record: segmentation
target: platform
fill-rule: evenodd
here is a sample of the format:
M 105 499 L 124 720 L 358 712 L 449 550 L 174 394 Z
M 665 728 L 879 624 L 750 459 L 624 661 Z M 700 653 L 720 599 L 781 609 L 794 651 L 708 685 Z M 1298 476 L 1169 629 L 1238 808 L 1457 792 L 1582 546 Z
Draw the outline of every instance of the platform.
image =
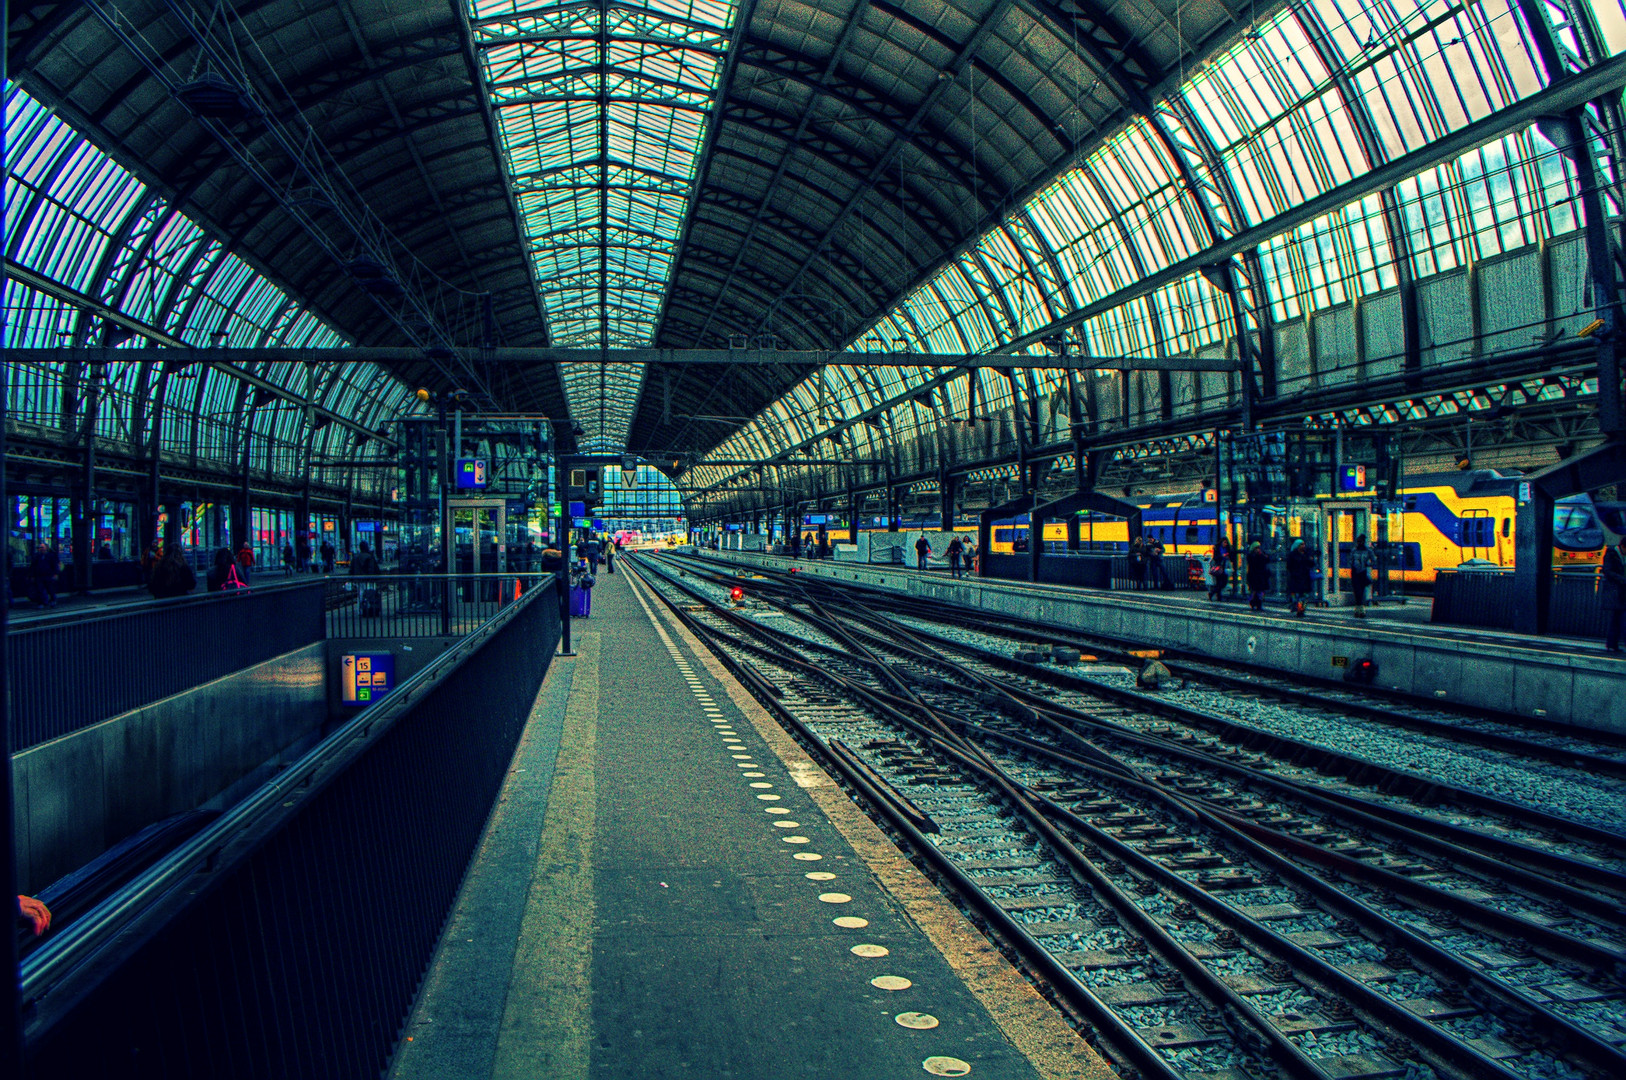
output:
M 1427 601 L 1372 606 L 1363 620 L 1344 608 L 1314 609 L 1301 619 L 1280 608 L 1255 614 L 1239 601 L 1210 602 L 1202 592 L 1109 591 L 966 577 L 956 580 L 943 573 L 838 561 L 795 561 L 758 552 L 710 551 L 702 556 L 741 566 L 798 567 L 798 572 L 1039 620 L 1060 628 L 1104 635 L 1150 647 L 1183 649 L 1213 657 L 1324 678 L 1336 676 L 1357 660 L 1374 660 L 1379 685 L 1424 697 L 1492 711 L 1626 734 L 1626 660 L 1605 652 L 1602 643 L 1428 624 Z
M 952 1075 L 1019 1080 L 1107 1077 L 1108 1069 L 1062 1019 L 642 586 L 623 573 L 599 575 L 592 618 L 572 623 L 577 656 L 554 661 L 391 1071 L 395 1080 L 532 1077 L 853 1078 Z

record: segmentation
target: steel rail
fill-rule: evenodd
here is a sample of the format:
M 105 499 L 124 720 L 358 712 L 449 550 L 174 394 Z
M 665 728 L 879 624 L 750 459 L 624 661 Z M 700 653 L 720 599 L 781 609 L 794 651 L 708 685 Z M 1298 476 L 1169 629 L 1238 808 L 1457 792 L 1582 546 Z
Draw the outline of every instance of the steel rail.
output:
M 1052 802 L 1048 808 L 1071 819 L 1070 824 L 1087 831 L 1095 844 L 1115 850 L 1123 861 L 1134 863 L 1266 946 L 1266 950 L 1291 956 L 1296 970 L 1309 970 L 1317 981 L 1338 986 L 1345 999 L 1357 1002 L 1368 1015 L 1395 1029 L 1405 1031 L 1413 1041 L 1441 1056 L 1439 1063 L 1454 1070 L 1461 1059 L 1472 1060 L 1474 1075 L 1517 1076 L 1493 1059 L 1323 961 L 1219 901 L 1205 891 Z M 1565 1020 L 1517 997 L 1482 974 L 1424 942 L 1420 951 L 1434 966 L 1472 984 L 1510 1010 L 1524 1012 L 1527 1021 L 1538 1020 L 1564 1033 L 1581 1056 L 1610 1069 L 1626 1063 L 1618 1051 Z M 1263 846 L 1212 814 L 1155 785 L 1113 772 L 1108 773 L 1115 783 L 1133 783 L 1182 812 L 1203 814 L 1214 828 L 1245 849 L 1263 850 Z M 966 768 L 983 775 L 985 781 L 1003 788 L 1013 783 L 996 765 L 954 741 L 938 747 Z M 848 685 L 845 690 L 882 714 L 928 738 L 933 736 L 897 713 L 897 706 L 906 702 L 888 703 L 865 687 Z M 1370 930 L 1386 927 L 1382 917 L 1340 893 L 1341 908 L 1360 915 Z M 788 663 L 826 681 L 845 682 L 841 677 L 792 655 Z M 1090 865 L 1091 886 L 1101 893 L 1116 893 L 1116 887 Z M 1166 933 L 1142 912 L 1141 919 L 1131 919 L 1144 934 L 1155 938 Z M 1037 807 L 1033 792 L 1007 792 L 1013 805 Z M 718 606 L 697 591 L 678 585 L 685 593 L 716 610 Z M 1201 965 L 1171 938 L 1163 944 L 1188 958 L 1188 964 Z M 1189 978 L 1201 979 L 1185 965 L 1176 965 Z M 729 612 L 730 622 L 751 623 L 742 616 Z M 1075 762 L 1093 772 L 1109 772 L 1098 766 Z M 1140 913 L 1142 909 L 1121 895 L 1117 898 Z M 867 647 L 859 647 L 866 660 L 874 660 Z M 773 640 L 790 636 L 772 629 Z M 809 622 L 818 625 L 829 621 L 823 616 Z M 760 623 L 740 628 L 755 633 Z M 972 688 L 958 687 L 962 694 L 975 694 Z M 715 640 L 717 632 L 708 630 L 707 640 Z M 1308 873 L 1292 867 L 1298 877 Z M 957 727 L 977 727 L 961 721 Z M 1245 1014 L 1254 1011 L 1241 1002 Z M 1261 1016 L 1258 1021 L 1273 1029 Z

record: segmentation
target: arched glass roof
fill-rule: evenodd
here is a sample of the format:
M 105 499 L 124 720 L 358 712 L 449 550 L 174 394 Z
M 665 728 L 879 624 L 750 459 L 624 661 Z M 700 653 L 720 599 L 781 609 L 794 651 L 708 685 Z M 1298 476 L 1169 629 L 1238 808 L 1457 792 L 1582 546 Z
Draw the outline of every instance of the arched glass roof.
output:
M 11 270 L 5 285 L 4 347 L 43 348 L 121 344 L 341 347 L 347 342 L 289 295 L 20 89 L 8 85 L 5 97 L 5 255 Z M 98 435 L 142 450 L 156 433 L 161 451 L 236 467 L 242 462 L 245 432 L 252 467 L 285 477 L 301 476 L 309 459 L 315 481 L 369 488 L 384 478 L 378 470 L 325 469 L 321 460 L 375 453 L 379 444 L 373 433 L 392 418 L 422 409 L 407 386 L 375 365 L 268 363 L 249 371 L 167 364 L 112 363 L 105 374 L 97 420 Z M 49 429 L 70 428 L 76 422 L 71 408 L 85 373 L 65 355 L 65 362 L 12 368 L 8 387 L 11 419 Z
M 735 8 L 729 0 L 646 0 L 590 5 L 568 0 L 469 0 L 474 37 L 544 303 L 552 345 L 577 348 L 643 347 L 652 344 L 683 226 Z M 623 448 L 642 381 L 642 367 L 570 363 L 561 372 L 572 416 L 586 431 L 577 444 L 589 453 Z
M 1195 269 L 1151 290 L 1140 282 L 1179 263 L 1194 264 L 1233 233 L 1286 216 L 1311 200 L 1543 89 L 1552 83 L 1516 0 L 1298 0 L 1272 14 L 1089 152 L 858 336 L 855 347 L 930 354 L 1018 348 L 1040 353 L 1039 339 L 1064 329 L 1078 354 L 1156 357 L 1236 349 L 1237 302 L 1250 335 L 1272 320 L 1294 319 L 1456 270 L 1468 263 L 1549 241 L 1580 228 L 1582 216 L 1574 171 L 1537 124 L 1525 127 L 1272 237 L 1233 264 L 1241 288 L 1224 289 L 1224 276 Z M 1011 407 L 1015 388 L 1039 415 L 1040 426 L 1066 437 L 1066 378 L 1061 372 L 965 373 L 926 365 L 900 368 L 831 368 L 805 379 L 707 456 L 718 459 L 781 455 L 833 432 L 853 458 L 878 458 L 887 447 L 958 437 L 943 422 L 971 415 L 996 416 Z M 1608 56 L 1626 47 L 1626 11 L 1619 0 L 1591 0 L 1589 21 Z M 680 478 L 690 491 L 724 483 L 742 470 L 700 463 Z M 1117 380 L 1118 372 L 1099 372 L 1087 379 Z

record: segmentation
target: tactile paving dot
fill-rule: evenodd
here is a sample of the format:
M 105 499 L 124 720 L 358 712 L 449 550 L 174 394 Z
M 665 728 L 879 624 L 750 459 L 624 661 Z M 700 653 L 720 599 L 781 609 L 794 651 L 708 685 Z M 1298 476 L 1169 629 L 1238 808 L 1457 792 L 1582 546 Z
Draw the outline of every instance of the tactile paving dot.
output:
M 769 801 L 779 801 L 782 797 L 777 794 L 765 794 L 757 794 L 756 797 L 758 800 Z
M 889 955 L 889 951 L 887 947 L 876 944 L 865 943 L 853 946 L 849 951 L 855 955 L 867 958 L 877 958 Z
M 833 919 L 833 924 L 839 927 L 853 929 L 866 927 L 870 924 L 868 920 L 860 917 L 852 916 L 844 916 Z
M 834 880 L 836 876 L 834 873 L 823 871 L 813 871 L 804 875 L 807 880 L 824 881 Z
M 913 984 L 911 980 L 903 977 L 890 975 L 883 975 L 870 980 L 871 985 L 887 991 L 899 991 L 910 988 Z
M 782 837 L 782 841 L 788 844 L 799 845 L 811 842 L 807 836 L 794 835 Z
M 971 1071 L 970 1064 L 960 1059 L 948 1056 L 933 1056 L 924 1060 L 922 1064 L 924 1071 L 935 1076 L 958 1077 L 969 1075 Z
M 789 820 L 777 820 L 770 823 L 772 827 L 779 828 L 796 828 L 800 827 L 800 823 Z
M 904 1027 L 917 1030 L 929 1030 L 937 1027 L 940 1023 L 936 1017 L 920 1012 L 906 1012 L 898 1014 L 895 1018 L 896 1023 Z
M 820 901 L 833 904 L 842 904 L 850 902 L 852 898 L 850 895 L 838 892 L 821 893 L 818 898 Z
M 793 858 L 800 861 L 821 861 L 823 857 L 821 854 L 812 852 L 798 852 L 793 854 Z

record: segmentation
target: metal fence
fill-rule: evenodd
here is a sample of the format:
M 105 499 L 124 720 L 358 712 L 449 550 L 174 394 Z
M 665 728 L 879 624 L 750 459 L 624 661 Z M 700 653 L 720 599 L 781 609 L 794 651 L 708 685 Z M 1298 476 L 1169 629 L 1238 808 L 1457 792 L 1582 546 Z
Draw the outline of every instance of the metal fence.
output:
M 425 574 L 365 576 L 334 578 L 328 600 L 327 633 L 328 638 L 461 636 L 467 634 L 552 576 L 539 573 L 510 574 Z
M 1436 576 L 1430 619 L 1432 623 L 1477 628 L 1511 630 L 1514 625 L 1514 576 L 1512 570 L 1463 570 L 1459 571 L 1439 571 Z M 1599 577 L 1594 573 L 1555 573 L 1550 601 L 1548 632 L 1559 636 L 1603 638 L 1607 630 L 1607 619 L 1598 590 Z
M 323 639 L 323 582 L 268 589 L 255 589 L 240 597 L 214 594 L 124 605 L 106 612 L 66 612 L 62 618 L 11 626 L 6 636 L 7 662 L 11 673 L 11 743 L 14 753 Z
M 29 958 L 22 971 L 33 1076 L 267 1080 L 377 1077 L 385 1068 L 453 903 L 561 632 L 556 591 L 546 587 L 509 606 L 465 648 L 454 649 L 324 740 L 314 751 Z
M 1156 565 L 1149 558 L 1142 563 L 1140 575 L 1131 555 L 1118 555 L 1112 557 L 1112 589 L 1119 590 L 1170 589 L 1207 589 L 1207 583 L 1203 576 L 1206 570 L 1206 563 L 1199 559 L 1194 574 L 1191 557 L 1184 554 L 1166 555 L 1162 557 L 1162 577 L 1158 576 Z

